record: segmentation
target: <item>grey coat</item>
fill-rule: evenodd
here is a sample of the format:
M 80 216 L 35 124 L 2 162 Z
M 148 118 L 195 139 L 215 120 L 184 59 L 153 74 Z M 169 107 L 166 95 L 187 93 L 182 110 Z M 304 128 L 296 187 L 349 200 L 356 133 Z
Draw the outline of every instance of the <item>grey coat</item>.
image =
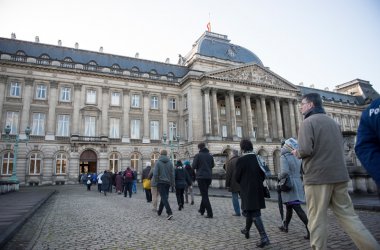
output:
M 305 195 L 300 173 L 301 167 L 301 160 L 297 158 L 289 152 L 283 149 L 282 150 L 282 154 L 280 160 L 281 167 L 281 171 L 279 175 L 279 179 L 280 179 L 287 174 L 289 175 L 290 181 L 292 185 L 292 189 L 288 192 L 281 192 L 282 199 L 283 203 L 294 201 L 298 200 L 305 203 Z
M 238 156 L 234 156 L 228 161 L 226 169 L 226 187 L 228 187 L 228 191 L 231 192 L 240 192 L 240 184 L 236 182 L 236 163 L 238 159 Z
M 153 172 L 153 178 L 156 183 L 162 183 L 169 184 L 172 186 L 176 185 L 175 184 L 174 177 L 174 168 L 172 163 L 169 158 L 165 155 L 161 155 L 157 162 L 156 163 Z

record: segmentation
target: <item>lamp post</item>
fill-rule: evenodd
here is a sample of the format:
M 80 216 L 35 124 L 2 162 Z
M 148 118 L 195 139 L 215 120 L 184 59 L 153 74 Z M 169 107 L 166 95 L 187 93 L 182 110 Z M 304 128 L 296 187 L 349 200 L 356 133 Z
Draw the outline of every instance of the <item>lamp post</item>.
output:
M 176 145 L 170 137 L 168 143 L 169 141 L 170 153 L 170 158 L 173 164 L 173 166 L 175 166 L 174 157 L 174 153 L 173 151 L 174 147 L 177 147 L 177 151 L 179 151 L 179 141 L 180 137 L 178 134 L 176 137 L 177 141 Z M 164 133 L 162 138 L 164 143 L 164 148 L 166 148 L 166 142 L 167 138 L 166 133 L 165 135 Z
M 29 141 L 29 137 L 31 132 L 31 130 L 28 125 L 28 127 L 25 130 L 26 139 L 20 139 L 18 134 L 15 135 L 15 139 L 10 138 L 11 127 L 8 124 L 4 130 L 4 131 L 6 135 L 5 137 L 5 141 L 10 143 L 14 143 L 13 154 L 14 155 L 12 171 L 12 175 L 9 179 L 9 181 L 13 182 L 18 183 L 18 179 L 16 174 L 17 172 L 16 170 L 17 168 L 18 146 L 19 143 L 26 143 L 26 146 Z

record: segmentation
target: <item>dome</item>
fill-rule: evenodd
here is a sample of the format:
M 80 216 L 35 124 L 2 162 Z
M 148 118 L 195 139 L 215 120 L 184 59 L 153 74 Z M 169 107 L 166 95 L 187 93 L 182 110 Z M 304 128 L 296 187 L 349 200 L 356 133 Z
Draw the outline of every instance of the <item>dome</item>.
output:
M 226 35 L 223 35 L 206 31 L 196 42 L 193 47 L 191 54 L 198 54 L 203 56 L 212 57 L 220 59 L 227 60 L 240 63 L 255 63 L 261 66 L 264 66 L 262 62 L 254 53 L 247 49 L 243 47 L 230 43 Z

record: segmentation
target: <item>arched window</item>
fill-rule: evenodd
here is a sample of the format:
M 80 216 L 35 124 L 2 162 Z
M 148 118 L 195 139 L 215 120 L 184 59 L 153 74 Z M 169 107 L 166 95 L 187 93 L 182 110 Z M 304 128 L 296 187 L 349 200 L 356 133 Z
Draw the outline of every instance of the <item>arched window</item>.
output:
M 74 67 L 73 60 L 71 58 L 67 57 L 66 57 L 61 64 L 62 67 L 67 68 L 72 68 Z
M 120 66 L 117 64 L 113 64 L 111 68 L 111 72 L 115 74 L 121 74 L 122 72 Z
M 169 81 L 173 81 L 174 79 L 174 74 L 171 72 L 170 72 L 167 74 L 167 78 Z
M 151 70 L 149 74 L 151 79 L 158 79 L 157 71 L 155 70 Z
M 109 170 L 114 173 L 120 172 L 119 171 L 119 157 L 117 153 L 112 153 L 109 159 Z
M 131 70 L 131 75 L 137 77 L 139 76 L 140 72 L 139 68 L 135 67 L 134 66 Z
M 24 51 L 18 50 L 20 51 L 17 51 L 15 56 L 12 56 L 12 60 L 22 62 L 26 62 L 26 55 Z
M 7 152 L 3 154 L 2 161 L 2 170 L 1 174 L 4 175 L 11 175 L 13 170 L 13 160 L 14 156 L 13 153 L 9 152 Z
M 136 170 L 138 169 L 139 161 L 139 155 L 137 153 L 133 153 L 131 156 L 131 168 L 134 168 Z
M 56 174 L 66 174 L 67 164 L 67 158 L 65 154 L 61 153 L 58 153 L 56 157 Z
M 155 166 L 155 162 L 156 163 L 160 156 L 160 154 L 158 153 L 153 153 L 151 157 L 151 165 L 152 167 Z
M 30 157 L 29 172 L 29 174 L 34 175 L 39 174 L 41 173 L 42 161 L 41 155 L 38 153 L 32 153 Z
M 94 71 L 98 70 L 97 69 L 97 65 L 98 66 L 96 62 L 94 61 L 90 61 L 87 66 L 87 70 Z
M 48 65 L 50 64 L 50 59 L 49 55 L 45 54 L 42 54 L 39 58 L 38 60 L 37 58 L 37 64 L 41 64 Z

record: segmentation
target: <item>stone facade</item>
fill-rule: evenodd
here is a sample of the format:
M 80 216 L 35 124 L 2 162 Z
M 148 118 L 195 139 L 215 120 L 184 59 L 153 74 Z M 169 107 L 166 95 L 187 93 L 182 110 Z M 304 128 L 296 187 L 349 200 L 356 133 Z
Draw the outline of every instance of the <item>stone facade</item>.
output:
M 262 65 L 261 61 L 252 53 L 249 60 L 239 54 L 244 48 L 231 44 L 226 36 L 205 32 L 187 56 L 182 58 L 181 65 L 175 65 L 125 57 L 120 57 L 87 51 L 6 39 L 0 39 L 0 110 L 1 129 L 8 125 L 12 127 L 11 135 L 20 134 L 20 138 L 25 138 L 25 130 L 29 125 L 32 130 L 29 143 L 19 145 L 17 173 L 21 185 L 27 185 L 31 183 L 46 184 L 76 183 L 81 172 L 99 172 L 109 169 L 114 172 L 123 171 L 127 166 L 135 167 L 140 175 L 146 162 L 155 162 L 159 155 L 159 150 L 164 147 L 169 149 L 172 159 L 191 159 L 197 152 L 197 143 L 204 141 L 212 153 L 227 158 L 232 149 L 239 149 L 240 138 L 250 138 L 253 142 L 255 151 L 261 155 L 275 175 L 279 169 L 280 143 L 283 138 L 296 137 L 302 117 L 298 108 L 301 95 L 315 90 L 322 94 L 327 113 L 341 125 L 343 131 L 353 133 L 353 139 L 365 103 L 356 96 L 321 90 L 294 85 Z M 1 139 L 0 148 L 2 165 L 1 178 L 6 179 L 11 175 L 13 164 L 13 146 L 6 142 L 4 132 Z M 227 55 L 211 56 L 201 49 L 207 39 L 228 47 Z M 355 159 L 351 141 L 348 152 L 350 159 Z M 223 172 L 220 163 L 214 172 Z M 85 62 L 79 60 L 84 57 L 92 59 Z M 365 190 L 373 191 L 370 183 Z M 352 160 L 356 167 L 360 166 L 356 160 Z M 104 63 L 113 60 L 119 63 Z M 350 85 L 359 84 L 353 80 Z M 55 53 L 62 56 L 56 58 Z

